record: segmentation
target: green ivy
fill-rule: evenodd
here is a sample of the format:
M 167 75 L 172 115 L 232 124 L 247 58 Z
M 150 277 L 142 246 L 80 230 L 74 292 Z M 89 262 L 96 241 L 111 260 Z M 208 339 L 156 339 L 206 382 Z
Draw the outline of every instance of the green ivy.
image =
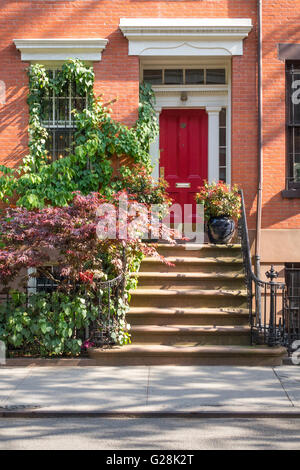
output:
M 78 295 L 71 297 L 70 295 L 60 292 L 31 294 L 29 302 L 26 302 L 26 294 L 18 292 L 11 292 L 11 302 L 5 302 L 0 305 L 0 339 L 15 349 L 20 349 L 22 353 L 37 354 L 42 356 L 75 355 L 79 354 L 81 350 L 82 341 L 78 336 L 78 332 L 91 324 L 98 317 L 98 307 L 87 301 L 86 296 Z
M 19 168 L 11 169 L 0 165 L 0 199 L 8 203 L 12 195 L 17 195 L 17 204 L 30 209 L 41 208 L 46 205 L 63 206 L 67 204 L 72 200 L 74 191 L 79 191 L 85 194 L 99 190 L 108 195 L 115 189 L 111 179 L 113 171 L 111 161 L 113 156 L 130 156 L 135 163 L 142 162 L 150 171 L 151 165 L 149 151 L 150 142 L 154 140 L 158 132 L 158 127 L 154 107 L 154 95 L 150 85 L 144 84 L 140 85 L 140 94 L 139 117 L 134 127 L 130 128 L 114 120 L 111 116 L 111 110 L 98 98 L 93 96 L 94 73 L 92 68 L 85 66 L 80 60 L 70 60 L 63 64 L 62 69 L 52 78 L 48 75 L 44 66 L 39 64 L 32 65 L 29 69 L 29 94 L 28 98 L 29 112 L 29 155 L 25 157 Z M 80 94 L 87 97 L 87 108 L 80 112 L 74 111 L 76 129 L 74 145 L 68 156 L 62 159 L 49 163 L 46 147 L 48 136 L 47 130 L 42 124 L 42 101 L 53 89 L 58 95 L 68 81 L 74 81 Z

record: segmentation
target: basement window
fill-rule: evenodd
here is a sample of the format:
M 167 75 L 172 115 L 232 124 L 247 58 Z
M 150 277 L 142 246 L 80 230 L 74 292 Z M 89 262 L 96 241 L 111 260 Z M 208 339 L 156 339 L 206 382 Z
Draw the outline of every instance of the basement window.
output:
M 42 270 L 34 268 L 30 268 L 28 274 L 29 274 L 28 289 L 29 294 L 41 293 L 42 292 L 47 293 L 51 293 L 57 290 L 58 284 L 58 280 L 59 282 L 62 278 L 60 274 L 58 267 L 54 266 L 49 266 Z

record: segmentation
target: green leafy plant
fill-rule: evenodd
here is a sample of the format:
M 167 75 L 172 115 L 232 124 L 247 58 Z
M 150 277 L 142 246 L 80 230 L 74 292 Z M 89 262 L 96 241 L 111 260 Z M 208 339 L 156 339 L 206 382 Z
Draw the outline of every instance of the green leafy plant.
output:
M 31 294 L 27 300 L 24 293 L 16 292 L 11 292 L 10 302 L 0 303 L 0 339 L 15 349 L 19 349 L 24 353 L 44 356 L 77 355 L 81 352 L 82 341 L 77 332 L 81 331 L 97 318 L 98 308 L 92 301 L 91 295 L 76 294 L 72 296 L 62 292 L 44 293 Z
M 93 94 L 94 73 L 91 67 L 87 67 L 80 60 L 70 60 L 63 64 L 62 69 L 56 73 L 54 78 L 49 75 L 43 65 L 37 64 L 31 65 L 28 72 L 29 78 L 29 155 L 24 158 L 22 163 L 16 170 L 0 165 L 0 199 L 8 204 L 13 196 L 17 198 L 17 205 L 30 209 L 43 207 L 48 205 L 63 206 L 72 201 L 74 191 L 79 191 L 85 194 L 99 190 L 108 195 L 113 193 L 113 174 L 112 159 L 124 156 L 130 157 L 134 163 L 142 163 L 150 172 L 151 160 L 149 153 L 150 142 L 156 138 L 158 127 L 154 107 L 154 95 L 150 86 L 146 84 L 140 85 L 140 96 L 139 117 L 134 127 L 130 128 L 114 120 L 111 116 L 110 103 L 103 103 L 101 97 L 95 98 Z M 43 101 L 53 89 L 58 94 L 69 81 L 74 82 L 81 95 L 87 97 L 87 108 L 80 112 L 73 110 L 76 127 L 75 142 L 68 155 L 64 158 L 50 162 L 46 149 L 48 136 L 48 131 L 42 124 Z
M 196 195 L 196 202 L 204 205 L 204 214 L 206 221 L 213 217 L 223 216 L 237 219 L 240 217 L 241 207 L 241 200 L 237 186 L 230 187 L 230 186 L 222 182 L 216 183 L 211 183 L 205 182 Z

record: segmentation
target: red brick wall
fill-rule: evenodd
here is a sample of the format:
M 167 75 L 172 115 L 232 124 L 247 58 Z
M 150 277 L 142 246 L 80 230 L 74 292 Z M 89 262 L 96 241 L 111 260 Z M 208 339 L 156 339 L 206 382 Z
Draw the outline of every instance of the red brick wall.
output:
M 254 228 L 254 217 L 257 180 L 257 128 L 256 70 L 256 0 L 101 0 L 31 0 L 2 0 L 0 14 L 0 77 L 7 85 L 7 104 L 0 107 L 0 163 L 15 165 L 26 152 L 28 112 L 26 103 L 27 81 L 25 70 L 28 64 L 21 62 L 20 55 L 13 43 L 13 38 L 90 37 L 102 37 L 110 40 L 102 56 L 102 61 L 94 64 L 96 79 L 95 91 L 110 99 L 117 97 L 119 101 L 113 106 L 115 117 L 131 126 L 137 118 L 139 71 L 138 57 L 128 56 L 128 43 L 118 28 L 120 17 L 237 17 L 252 18 L 254 29 L 244 43 L 244 56 L 232 58 L 232 180 L 244 188 L 248 210 L 251 215 L 250 226 Z M 277 42 L 300 41 L 300 34 L 297 30 L 298 18 L 296 4 L 300 4 L 300 0 L 278 1 L 264 0 L 264 35 L 265 39 L 264 54 L 264 97 L 265 115 L 264 119 L 265 165 L 263 227 L 300 228 L 300 202 L 291 200 L 282 200 L 280 193 L 285 184 L 285 140 L 284 136 L 285 108 L 284 99 L 285 87 L 284 64 L 277 60 Z
M 300 199 L 282 199 L 280 192 L 285 186 L 285 179 L 287 175 L 285 170 L 286 162 L 285 121 L 286 117 L 285 94 L 285 63 L 278 60 L 277 43 L 300 43 L 300 31 L 299 26 L 300 4 L 299 0 L 264 1 L 263 16 L 263 55 L 264 71 L 263 76 L 264 98 L 264 120 L 263 124 L 264 144 L 264 187 L 263 200 L 264 204 L 263 215 L 263 228 L 300 228 Z

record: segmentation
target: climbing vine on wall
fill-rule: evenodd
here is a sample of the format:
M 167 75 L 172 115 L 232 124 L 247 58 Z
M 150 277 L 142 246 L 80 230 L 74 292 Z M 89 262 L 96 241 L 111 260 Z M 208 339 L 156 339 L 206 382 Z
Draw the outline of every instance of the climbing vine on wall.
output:
M 86 194 L 99 190 L 108 196 L 114 191 L 112 159 L 124 156 L 129 157 L 136 163 L 140 163 L 150 170 L 149 144 L 158 134 L 158 126 L 154 109 L 154 95 L 150 85 L 142 84 L 140 88 L 139 117 L 134 127 L 130 128 L 114 120 L 111 115 L 110 103 L 103 103 L 101 96 L 97 98 L 93 95 L 94 75 L 92 68 L 77 60 L 68 60 L 54 77 L 49 76 L 44 66 L 39 64 L 32 65 L 28 70 L 29 80 L 29 155 L 24 158 L 22 163 L 16 170 L 0 165 L 0 199 L 8 203 L 11 197 L 16 196 L 18 205 L 31 209 L 44 207 L 46 205 L 63 206 L 69 203 L 74 197 L 73 191 L 79 191 Z M 73 110 L 76 126 L 74 144 L 67 156 L 58 160 L 49 162 L 46 147 L 49 132 L 42 124 L 43 99 L 52 91 L 58 94 L 68 81 L 74 82 L 81 96 L 87 96 L 87 108 L 80 112 Z

